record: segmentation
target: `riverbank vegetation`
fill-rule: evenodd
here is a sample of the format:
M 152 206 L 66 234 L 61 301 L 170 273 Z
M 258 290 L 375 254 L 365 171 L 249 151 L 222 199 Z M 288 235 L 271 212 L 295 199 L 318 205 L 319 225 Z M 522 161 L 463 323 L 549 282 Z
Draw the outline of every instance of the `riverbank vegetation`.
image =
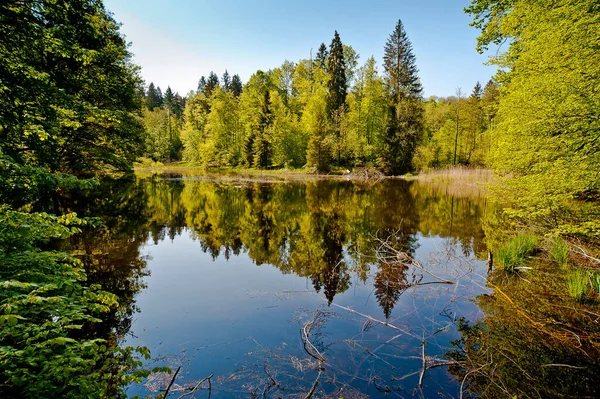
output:
M 182 161 L 208 168 L 294 169 L 322 173 L 362 168 L 393 176 L 424 170 L 423 180 L 434 183 L 484 179 L 496 182 L 487 189 L 505 210 L 482 216 L 488 248 L 495 254 L 497 267 L 488 280 L 503 303 L 491 296 L 478 298 L 481 310 L 498 318 L 460 326 L 465 336 L 455 357 L 465 367 L 454 371 L 466 379 L 473 373 L 472 389 L 482 393 L 483 380 L 495 371 L 483 367 L 498 347 L 533 360 L 536 347 L 528 348 L 528 327 L 552 343 L 575 345 L 589 358 L 598 355 L 597 311 L 599 294 L 600 180 L 600 96 L 597 89 L 600 82 L 600 6 L 594 1 L 473 0 L 466 10 L 481 33 L 476 48 L 480 51 L 502 44 L 489 62 L 499 68 L 494 79 L 448 98 L 423 98 L 416 56 L 400 19 L 385 42 L 381 70 L 372 55 L 364 61 L 336 30 L 329 45 L 321 44 L 316 54 L 263 71 L 257 71 L 244 83 L 226 70 L 220 78 L 213 72 L 199 79 L 198 88 L 185 96 L 142 82 L 117 23 L 99 0 L 48 2 L 6 0 L 0 6 L 0 371 L 0 397 L 120 397 L 126 384 L 146 374 L 137 369 L 148 350 L 118 347 L 123 332 L 108 321 L 133 306 L 129 291 L 125 303 L 118 287 L 94 280 L 94 270 L 83 260 L 94 258 L 89 252 L 59 250 L 59 241 L 103 230 L 96 214 L 76 215 L 69 199 L 86 197 L 108 176 L 132 172 L 133 161 L 162 162 Z M 321 266 L 315 252 L 342 260 L 343 241 L 362 226 L 343 226 L 343 213 L 368 206 L 360 201 L 339 204 L 325 185 L 323 190 L 306 189 L 311 214 L 298 220 L 299 231 L 312 242 L 291 237 L 301 247 L 287 265 L 325 290 L 328 299 L 347 288 L 347 278 Z M 209 251 L 218 253 L 222 246 L 233 252 L 240 249 L 239 231 L 221 220 L 206 222 L 231 205 L 218 187 L 207 191 L 190 184 L 183 202 L 204 201 L 193 222 Z M 289 216 L 277 210 L 277 190 L 250 189 L 243 212 L 260 212 L 242 219 L 248 225 L 243 234 L 258 231 L 265 235 L 243 237 L 256 263 L 282 263 L 275 254 L 252 242 L 282 243 L 274 224 L 266 227 L 252 224 Z M 489 396 L 519 392 L 518 378 L 506 371 L 501 393 L 488 384 Z M 403 205 L 405 197 L 389 188 L 378 196 Z M 556 350 L 543 345 L 539 352 L 547 353 L 547 367 L 555 367 Z M 536 363 L 523 362 L 528 382 L 534 380 Z M 135 286 L 139 271 L 124 275 L 128 287 Z M 504 337 L 507 325 L 518 333 L 512 343 Z M 524 277 L 534 254 L 540 267 Z M 376 298 L 391 311 L 389 298 L 382 293 Z M 397 215 L 389 215 L 390 229 L 401 223 Z M 577 368 L 590 366 L 585 362 L 568 355 Z M 209 227 L 223 222 L 222 237 Z M 455 226 L 454 201 L 450 202 L 451 226 Z M 569 297 L 568 310 L 555 311 Z M 469 167 L 435 172 L 432 168 Z M 445 203 L 430 213 L 448 211 Z M 539 296 L 548 299 L 540 304 L 530 302 Z M 482 356 L 464 357 L 467 350 Z M 571 393 L 587 390 L 573 385 Z M 491 342 L 492 352 L 481 351 Z M 489 341 L 482 344 L 482 330 Z

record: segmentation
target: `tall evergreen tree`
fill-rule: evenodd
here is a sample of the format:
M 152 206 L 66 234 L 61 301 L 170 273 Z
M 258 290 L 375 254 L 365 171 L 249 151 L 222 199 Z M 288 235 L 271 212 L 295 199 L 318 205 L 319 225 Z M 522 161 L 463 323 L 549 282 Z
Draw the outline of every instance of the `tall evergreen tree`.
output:
M 477 81 L 472 93 L 471 96 L 473 98 L 481 99 L 483 92 L 482 87 L 479 81 Z
M 271 102 L 269 90 L 265 90 L 262 104 L 262 108 L 253 145 L 254 153 L 254 166 L 258 168 L 266 168 L 271 165 L 272 151 L 269 134 L 272 123 L 272 113 L 270 108 Z
M 320 67 L 325 70 L 327 70 L 327 61 L 329 54 L 327 47 L 325 43 L 321 43 L 321 44 L 316 55 L 315 60 L 316 65 Z
M 198 93 L 203 92 L 205 87 L 206 87 L 207 83 L 206 77 L 202 76 L 201 77 L 199 80 L 197 90 Z
M 219 79 L 217 75 L 212 71 L 211 71 L 208 77 L 206 84 L 204 88 L 204 94 L 208 97 L 210 97 L 212 93 L 217 86 L 219 86 Z
M 329 54 L 327 60 L 327 71 L 330 77 L 328 84 L 328 94 L 327 103 L 328 115 L 331 118 L 335 112 L 345 107 L 347 92 L 347 84 L 345 72 L 345 64 L 343 46 L 337 31 L 335 31 L 334 37 L 331 42 Z
M 231 90 L 231 83 L 232 81 L 230 76 L 227 70 L 225 70 L 221 80 L 222 84 L 222 88 L 227 92 Z
M 145 100 L 146 100 L 146 107 L 151 111 L 155 109 L 153 108 L 160 106 L 159 101 L 159 97 L 158 92 L 153 82 L 152 81 L 148 87 Z
M 393 101 L 397 103 L 401 100 L 406 98 L 411 99 L 422 99 L 422 87 L 419 78 L 416 63 L 416 58 L 412 51 L 412 45 L 405 31 L 401 20 L 399 20 L 393 32 L 389 37 L 384 48 L 384 67 L 386 74 L 386 82 L 391 93 Z
M 163 106 L 164 102 L 164 99 L 163 94 L 160 87 L 158 86 L 156 87 L 157 101 L 157 106 Z
M 173 111 L 174 101 L 174 94 L 169 85 L 167 89 L 165 92 L 163 102 L 164 100 L 164 105 L 168 110 Z
M 423 125 L 422 87 L 418 75 L 418 70 L 416 66 L 416 59 L 412 51 L 412 46 L 400 20 L 385 44 L 384 66 L 391 107 L 388 124 L 383 142 L 383 147 L 380 151 L 379 164 L 386 174 L 400 174 L 408 172 L 412 166 L 412 159 L 418 142 L 422 135 Z
M 232 78 L 231 83 L 231 90 L 233 94 L 237 97 L 239 97 L 242 92 L 243 88 L 242 82 L 238 74 L 234 74 Z

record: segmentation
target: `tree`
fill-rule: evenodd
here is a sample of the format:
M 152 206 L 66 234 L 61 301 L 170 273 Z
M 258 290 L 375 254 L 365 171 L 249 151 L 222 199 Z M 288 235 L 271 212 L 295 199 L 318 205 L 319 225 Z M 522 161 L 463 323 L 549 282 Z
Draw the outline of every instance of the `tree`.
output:
M 225 70 L 221 80 L 223 89 L 226 91 L 230 91 L 231 89 L 231 85 L 232 81 L 230 76 L 227 70 Z
M 165 90 L 164 98 L 163 102 L 165 107 L 172 112 L 175 104 L 174 103 L 174 94 L 171 89 L 169 85 L 166 91 Z
M 322 42 L 315 57 L 315 61 L 316 65 L 324 70 L 327 70 L 327 61 L 329 54 L 326 44 Z
M 265 90 L 262 105 L 258 126 L 257 127 L 253 144 L 254 161 L 253 163 L 256 168 L 266 168 L 271 165 L 272 149 L 270 138 L 270 130 L 272 123 L 272 117 L 270 107 L 271 102 L 269 90 Z
M 0 150 L 17 162 L 23 164 L 30 161 L 57 170 L 79 174 L 94 174 L 107 169 L 130 170 L 131 164 L 141 150 L 143 127 L 135 116 L 141 105 L 142 82 L 138 74 L 138 68 L 132 64 L 125 40 L 119 31 L 118 25 L 100 2 L 88 0 L 72 3 L 44 3 L 7 0 L 0 5 L 0 59 L 1 92 L 0 101 Z
M 243 88 L 242 82 L 238 74 L 234 74 L 232 78 L 231 85 L 231 91 L 233 92 L 234 96 L 238 97 L 241 95 Z
M 539 225 L 564 233 L 597 236 L 600 232 L 597 213 L 591 205 L 573 198 L 590 198 L 600 185 L 598 166 L 600 162 L 598 143 L 600 136 L 600 96 L 596 89 L 600 83 L 600 54 L 597 50 L 597 32 L 600 25 L 600 16 L 597 1 L 547 1 L 529 2 L 521 0 L 502 2 L 477 0 L 465 10 L 473 16 L 473 24 L 482 31 L 478 41 L 479 50 L 492 44 L 505 41 L 510 43 L 506 50 L 490 61 L 501 68 L 495 79 L 502 86 L 489 160 L 491 166 L 500 174 L 513 174 L 502 197 L 513 199 L 511 215 L 521 218 L 526 223 Z
M 347 94 L 347 85 L 345 72 L 346 70 L 343 46 L 337 31 L 335 31 L 334 36 L 331 43 L 327 60 L 327 73 L 329 74 L 328 87 L 328 93 L 327 104 L 329 117 L 332 118 L 334 113 L 344 107 Z
M 201 76 L 198 83 L 197 92 L 203 92 L 205 87 L 206 87 L 207 83 L 207 81 L 205 77 L 203 76 Z
M 160 105 L 159 94 L 154 84 L 154 83 L 151 82 L 149 86 L 147 91 L 145 101 L 146 99 L 146 106 L 150 111 L 154 110 L 155 107 L 159 107 Z
M 385 133 L 385 138 L 382 142 L 383 146 L 380 150 L 379 164 L 387 174 L 400 174 L 408 172 L 412 167 L 412 159 L 418 142 L 422 135 L 423 124 L 422 88 L 419 80 L 415 57 L 412 51 L 412 46 L 400 20 L 399 20 L 394 31 L 388 39 L 385 46 L 384 61 L 384 66 L 391 103 L 394 110 L 390 110 L 388 123 Z
M 212 94 L 215 88 L 219 86 L 219 79 L 217 75 L 212 71 L 209 74 L 206 84 L 204 87 L 203 91 L 206 96 L 206 97 L 210 97 Z

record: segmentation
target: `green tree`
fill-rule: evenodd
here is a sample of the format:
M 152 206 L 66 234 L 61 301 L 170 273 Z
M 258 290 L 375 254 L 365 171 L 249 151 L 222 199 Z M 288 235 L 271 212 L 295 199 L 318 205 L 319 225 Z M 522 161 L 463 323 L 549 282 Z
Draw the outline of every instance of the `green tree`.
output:
M 416 59 L 412 51 L 412 46 L 401 21 L 399 20 L 394 30 L 387 40 L 384 51 L 384 67 L 386 74 L 386 81 L 394 110 L 390 110 L 387 127 L 384 133 L 385 137 L 381 142 L 382 146 L 379 156 L 379 164 L 387 174 L 400 174 L 408 172 L 412 167 L 412 160 L 417 144 L 421 137 L 423 129 L 422 87 L 418 75 L 418 70 L 416 66 Z
M 328 93 L 327 104 L 329 117 L 332 118 L 335 112 L 345 107 L 346 103 L 347 89 L 346 74 L 345 76 L 346 69 L 343 46 L 339 35 L 337 31 L 335 31 L 330 47 L 327 59 L 327 73 L 329 74 L 328 85 Z
M 269 90 L 265 90 L 261 110 L 253 144 L 254 161 L 253 163 L 256 168 L 266 168 L 271 166 L 272 151 L 271 136 L 272 115 L 270 107 L 271 103 Z
M 231 89 L 235 96 L 238 97 L 241 95 L 243 88 L 242 82 L 238 74 L 234 74 L 232 78 L 231 85 Z
M 597 1 L 508 1 L 476 0 L 465 10 L 473 16 L 473 25 L 481 30 L 477 49 L 482 50 L 491 44 L 509 41 L 508 48 L 490 61 L 501 68 L 496 77 L 501 92 L 489 160 L 492 167 L 501 174 L 512 174 L 514 178 L 506 180 L 508 189 L 502 197 L 514 199 L 512 214 L 530 223 L 532 218 L 540 225 L 568 233 L 597 236 L 600 230 L 597 207 L 585 202 L 575 202 L 572 198 L 586 198 L 598 188 L 600 156 L 597 145 L 600 134 L 600 96 L 596 89 L 600 81 L 600 54 L 597 50 L 600 15 Z
M 324 70 L 327 70 L 327 62 L 329 54 L 326 44 L 322 42 L 315 57 L 315 61 L 316 65 Z
M 227 70 L 225 70 L 221 80 L 222 86 L 225 91 L 230 91 L 231 89 L 232 79 Z

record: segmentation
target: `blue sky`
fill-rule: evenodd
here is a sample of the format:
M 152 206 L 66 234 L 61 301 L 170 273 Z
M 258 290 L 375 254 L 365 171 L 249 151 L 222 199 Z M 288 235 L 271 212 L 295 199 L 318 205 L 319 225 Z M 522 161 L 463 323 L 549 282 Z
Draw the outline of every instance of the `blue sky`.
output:
M 339 32 L 343 43 L 350 45 L 360 54 L 359 65 L 372 55 L 378 60 L 379 70 L 383 70 L 381 63 L 385 41 L 394 28 L 397 20 L 401 19 L 412 43 L 426 96 L 450 96 L 459 87 L 468 94 L 478 80 L 484 85 L 495 72 L 494 67 L 484 65 L 488 57 L 475 52 L 475 43 L 478 32 L 469 26 L 470 18 L 462 12 L 469 0 L 375 0 L 367 1 L 307 0 L 301 1 L 245 0 L 162 0 L 105 0 L 105 5 L 123 25 L 121 30 L 132 44 L 135 62 L 142 66 L 142 75 L 148 84 L 151 80 L 165 91 L 168 84 L 173 90 L 185 94 L 196 87 L 199 78 L 213 70 L 220 76 L 227 69 L 231 75 L 238 73 L 244 82 L 258 69 L 266 70 L 279 66 L 285 60 L 296 61 L 310 56 L 311 47 L 314 54 L 321 42 L 330 43 L 335 29 Z

